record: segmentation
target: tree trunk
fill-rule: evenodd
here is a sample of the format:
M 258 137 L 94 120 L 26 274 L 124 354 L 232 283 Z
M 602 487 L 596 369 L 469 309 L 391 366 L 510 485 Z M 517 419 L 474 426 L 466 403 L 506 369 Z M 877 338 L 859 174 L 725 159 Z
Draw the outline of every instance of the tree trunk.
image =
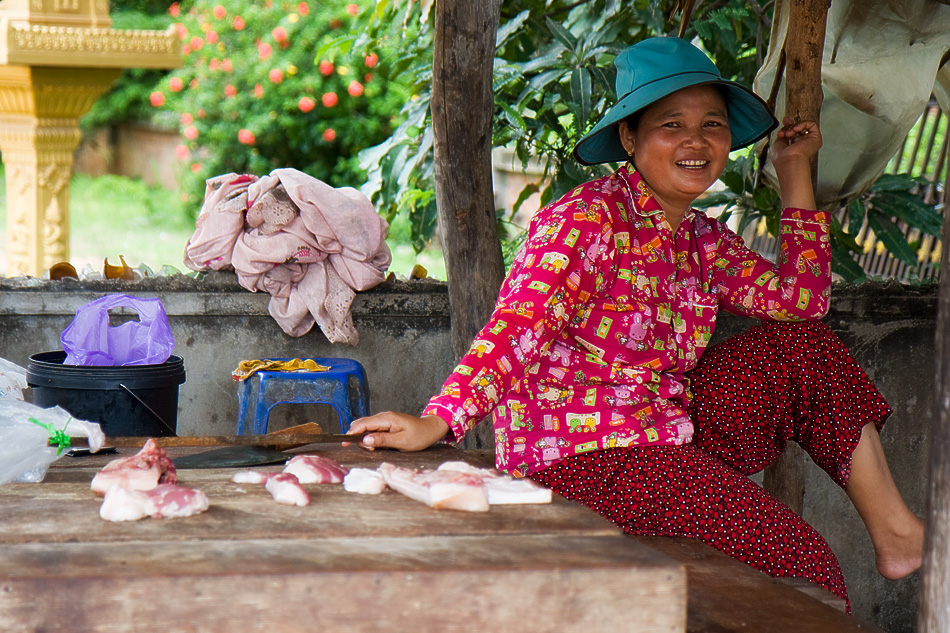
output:
M 432 97 L 431 108 L 434 135 L 435 187 L 438 218 L 448 281 L 453 351 L 457 360 L 466 352 L 478 331 L 486 324 L 493 310 L 504 275 L 503 259 L 497 233 L 491 169 L 491 141 L 493 113 L 492 72 L 496 34 L 499 22 L 500 0 L 439 0 L 435 5 L 435 30 Z
M 830 0 L 793 0 L 790 5 L 789 20 L 785 46 L 786 116 L 797 122 L 805 120 L 819 121 L 822 102 L 821 75 L 821 66 L 827 17 Z M 799 514 L 803 512 L 804 480 L 803 452 L 797 444 L 790 444 L 781 456 L 767 468 L 764 474 L 764 487 L 774 496 Z M 813 182 L 817 182 L 817 157 L 812 164 Z
M 950 509 L 950 273 L 950 249 L 945 246 L 941 256 L 941 275 L 938 298 L 938 316 L 936 330 L 934 411 L 932 416 L 929 464 L 929 482 L 925 518 L 925 544 L 920 586 L 920 602 L 918 616 L 918 632 L 923 633 L 943 633 L 950 630 Z M 950 245 L 950 215 L 945 214 L 942 241 L 943 245 Z M 944 201 L 950 200 L 950 196 L 945 188 Z M 950 185 L 950 173 L 945 184 Z

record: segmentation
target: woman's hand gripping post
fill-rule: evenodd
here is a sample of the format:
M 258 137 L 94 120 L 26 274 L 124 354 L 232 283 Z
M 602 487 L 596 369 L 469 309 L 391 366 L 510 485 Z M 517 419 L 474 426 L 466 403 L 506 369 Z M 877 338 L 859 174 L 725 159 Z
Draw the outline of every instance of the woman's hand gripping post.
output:
M 822 145 L 822 137 L 817 123 L 810 121 L 795 123 L 789 118 L 785 116 L 782 127 L 776 132 L 775 138 L 770 146 L 769 157 L 775 169 L 784 207 L 807 209 L 816 209 L 811 167 L 811 161 L 817 154 Z
M 358 446 L 368 450 L 379 448 L 390 448 L 405 451 L 417 451 L 425 449 L 445 437 L 449 430 L 449 425 L 438 416 L 430 415 L 421 417 L 395 412 L 385 412 L 355 420 L 348 431 L 351 434 L 367 432 Z

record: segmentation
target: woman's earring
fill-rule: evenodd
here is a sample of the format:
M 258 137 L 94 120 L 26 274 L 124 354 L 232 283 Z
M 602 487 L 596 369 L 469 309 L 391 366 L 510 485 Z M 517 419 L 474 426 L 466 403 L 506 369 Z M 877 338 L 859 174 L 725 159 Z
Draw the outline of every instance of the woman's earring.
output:
M 627 150 L 627 154 L 629 159 L 632 159 L 634 155 L 634 151 L 632 150 Z

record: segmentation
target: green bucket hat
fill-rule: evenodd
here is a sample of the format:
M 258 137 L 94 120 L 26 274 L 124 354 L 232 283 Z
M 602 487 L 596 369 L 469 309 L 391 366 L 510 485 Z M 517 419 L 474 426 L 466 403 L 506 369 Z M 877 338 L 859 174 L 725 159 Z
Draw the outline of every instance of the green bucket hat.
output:
M 626 48 L 613 60 L 617 69 L 616 90 L 619 100 L 593 129 L 578 142 L 573 151 L 574 157 L 582 164 L 590 165 L 608 162 L 624 162 L 629 158 L 621 143 L 617 124 L 628 116 L 681 89 L 695 85 L 714 84 L 723 86 L 726 98 L 733 150 L 749 145 L 770 133 L 779 125 L 764 100 L 740 84 L 724 79 L 715 64 L 698 48 L 678 37 L 652 37 Z

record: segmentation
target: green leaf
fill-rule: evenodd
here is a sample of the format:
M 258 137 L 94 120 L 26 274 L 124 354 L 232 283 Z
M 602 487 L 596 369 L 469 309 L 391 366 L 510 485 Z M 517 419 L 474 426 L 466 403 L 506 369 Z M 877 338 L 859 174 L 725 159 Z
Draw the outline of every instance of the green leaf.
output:
M 899 191 L 906 191 L 915 187 L 919 184 L 918 180 L 910 174 L 884 174 L 873 183 L 869 189 L 870 192 Z
M 523 188 L 512 207 L 512 217 L 517 213 L 524 202 L 532 195 L 538 192 L 540 188 L 538 184 L 534 183 L 530 183 Z
M 874 208 L 868 210 L 867 217 L 871 229 L 890 254 L 909 266 L 914 266 L 918 263 L 916 253 L 907 242 L 905 237 L 893 220 Z
M 864 204 L 860 199 L 857 199 L 847 206 L 848 214 L 848 231 L 852 234 L 856 235 L 860 231 L 863 226 L 866 214 L 866 208 Z
M 578 127 L 584 127 L 590 118 L 591 106 L 591 77 L 586 68 L 575 68 L 571 75 L 571 89 L 572 99 L 580 106 L 579 111 L 579 116 Z
M 866 273 L 852 256 L 848 250 L 832 240 L 831 246 L 832 262 L 832 272 L 841 275 L 848 283 L 860 283 L 866 280 Z
M 500 27 L 497 32 L 496 37 L 496 49 L 502 47 L 508 40 L 524 23 L 530 15 L 530 10 L 526 9 Z
M 713 191 L 699 198 L 693 203 L 696 208 L 706 208 L 734 203 L 737 199 L 737 197 L 733 192 L 727 191 Z
M 943 224 L 943 218 L 932 206 L 925 203 L 917 196 L 903 191 L 889 191 L 875 194 L 871 199 L 872 204 L 875 209 L 887 215 L 903 220 L 908 226 L 916 228 L 925 233 L 937 237 L 941 235 Z
M 545 19 L 547 26 L 551 33 L 564 47 L 573 52 L 576 52 L 577 40 L 567 29 L 557 22 L 546 16 Z

